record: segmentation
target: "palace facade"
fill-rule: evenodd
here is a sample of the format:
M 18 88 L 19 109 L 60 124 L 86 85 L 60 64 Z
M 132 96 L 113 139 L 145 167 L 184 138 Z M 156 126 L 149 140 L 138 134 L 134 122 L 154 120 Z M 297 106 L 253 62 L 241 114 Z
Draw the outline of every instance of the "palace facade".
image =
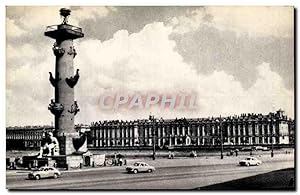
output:
M 266 115 L 258 114 L 243 114 L 239 116 L 202 118 L 188 119 L 183 118 L 179 119 L 170 119 L 166 120 L 162 119 L 145 120 L 123 121 L 118 120 L 108 121 L 100 121 L 92 123 L 90 127 L 91 139 L 90 148 L 116 148 L 120 147 L 124 148 L 149 146 L 153 146 L 153 142 L 157 146 L 161 148 L 168 147 L 193 146 L 197 147 L 214 146 L 221 145 L 222 140 L 224 145 L 260 145 L 283 144 L 293 144 L 294 121 L 288 118 L 281 109 L 280 110 L 275 113 L 270 113 Z
M 198 118 L 165 119 L 153 119 L 155 118 L 141 120 L 127 121 L 118 120 L 93 122 L 90 126 L 82 125 L 75 126 L 77 132 L 81 131 L 87 134 L 88 149 L 103 149 L 116 148 L 131 149 L 152 147 L 154 142 L 160 148 L 173 148 L 188 147 L 201 148 L 219 146 L 223 142 L 223 146 L 266 145 L 294 145 L 295 126 L 294 120 L 288 119 L 282 110 L 265 115 L 259 114 L 243 114 L 239 116 Z M 54 127 L 50 126 L 29 126 L 27 127 L 10 127 L 6 128 L 6 136 L 7 150 L 12 150 L 37 149 L 40 147 L 42 138 L 45 133 L 54 131 Z
M 24 127 L 10 127 L 6 128 L 6 144 L 7 150 L 22 150 L 29 149 L 27 150 L 35 149 L 39 149 L 43 136 L 45 136 L 45 133 L 52 132 L 55 130 L 52 126 L 26 126 Z
M 52 132 L 55 136 L 55 128 L 52 126 L 25 126 L 21 127 L 15 126 L 17 127 L 7 127 L 6 130 L 6 144 L 7 150 L 35 150 L 40 148 L 41 146 L 42 138 L 46 136 L 47 133 Z M 82 133 L 87 132 L 87 135 L 91 135 L 89 133 L 90 127 L 86 125 L 78 124 L 80 125 L 75 125 L 75 131 L 79 133 L 80 132 Z M 92 137 L 88 136 L 88 142 L 90 143 L 91 138 Z

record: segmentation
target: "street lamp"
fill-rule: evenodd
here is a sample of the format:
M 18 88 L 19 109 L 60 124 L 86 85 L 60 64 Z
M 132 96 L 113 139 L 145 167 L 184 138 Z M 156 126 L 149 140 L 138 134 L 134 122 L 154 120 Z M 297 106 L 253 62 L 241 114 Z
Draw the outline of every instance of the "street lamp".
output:
M 271 137 L 271 157 L 274 157 L 274 147 L 273 140 L 274 134 L 272 134 Z
M 222 119 L 220 115 L 220 121 L 218 121 L 218 119 L 217 118 L 217 122 L 220 122 L 219 124 L 220 136 L 221 150 L 221 159 L 223 159 L 224 158 L 223 153 L 223 134 L 222 123 Z
M 156 147 L 155 149 L 156 145 L 156 133 L 155 124 L 155 120 L 154 115 L 149 115 L 149 120 L 152 121 L 152 136 L 153 150 L 153 154 L 152 156 L 154 161 L 156 157 Z
M 221 159 L 223 159 L 223 132 L 222 123 L 222 119 L 220 115 L 220 126 L 221 140 Z

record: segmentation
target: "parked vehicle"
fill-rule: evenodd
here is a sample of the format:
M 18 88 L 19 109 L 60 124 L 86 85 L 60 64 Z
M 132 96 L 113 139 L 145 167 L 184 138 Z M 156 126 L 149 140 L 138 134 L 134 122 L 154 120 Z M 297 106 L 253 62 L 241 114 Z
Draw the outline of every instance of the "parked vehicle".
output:
M 254 146 L 253 149 L 257 151 L 258 150 L 267 151 L 270 149 L 268 147 L 258 146 Z
M 243 151 L 252 151 L 254 149 L 251 147 L 244 147 L 240 150 Z
M 239 165 L 244 166 L 251 166 L 255 165 L 257 166 L 263 163 L 261 162 L 263 161 L 256 159 L 258 158 L 253 157 L 249 156 L 251 157 L 248 157 L 244 160 L 239 161 Z
M 61 176 L 61 175 L 60 171 L 53 167 L 42 167 L 38 169 L 38 170 L 30 172 L 28 175 L 29 180 L 30 179 L 34 179 L 38 180 L 42 178 L 51 178 L 51 177 L 55 179 Z
M 127 172 L 137 174 L 135 173 L 142 172 L 148 172 L 150 173 L 154 171 L 156 169 L 152 166 L 151 166 L 144 162 L 137 162 L 132 165 L 134 166 L 127 166 L 126 169 Z

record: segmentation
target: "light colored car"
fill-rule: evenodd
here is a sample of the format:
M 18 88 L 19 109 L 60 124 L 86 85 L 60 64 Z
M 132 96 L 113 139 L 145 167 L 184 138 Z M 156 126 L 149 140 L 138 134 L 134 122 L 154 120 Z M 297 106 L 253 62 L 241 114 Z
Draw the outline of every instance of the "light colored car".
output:
M 253 157 L 249 156 L 251 157 L 248 157 L 244 160 L 239 161 L 239 165 L 244 166 L 250 166 L 254 165 L 258 166 L 258 165 L 262 164 L 262 161 L 257 159 L 258 158 Z
M 270 149 L 267 147 L 260 146 L 256 146 L 252 148 L 255 150 L 258 150 L 267 151 Z
M 38 180 L 42 178 L 51 178 L 51 177 L 55 179 L 59 177 L 60 175 L 61 177 L 61 175 L 60 171 L 53 167 L 42 167 L 38 169 L 38 170 L 30 172 L 28 175 L 29 180 L 30 179 L 34 179 Z
M 243 151 L 252 151 L 254 149 L 251 147 L 244 147 L 240 150 Z
M 154 171 L 156 169 L 152 166 L 151 166 L 148 164 L 144 162 L 136 162 L 131 166 L 127 166 L 126 169 L 127 172 L 137 174 L 135 173 L 142 172 L 149 172 L 149 173 Z

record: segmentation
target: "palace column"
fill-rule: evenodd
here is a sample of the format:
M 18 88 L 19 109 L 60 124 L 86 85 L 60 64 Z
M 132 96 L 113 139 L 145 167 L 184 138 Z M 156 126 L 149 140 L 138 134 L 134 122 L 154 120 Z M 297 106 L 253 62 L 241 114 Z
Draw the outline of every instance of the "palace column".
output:
M 270 124 L 268 121 L 267 126 L 267 144 L 270 144 L 271 142 L 271 137 L 270 128 Z
M 188 124 L 187 129 L 187 133 L 190 137 L 191 135 L 191 124 Z
M 134 125 L 132 122 L 130 125 L 130 130 L 131 134 L 130 139 L 131 146 L 134 146 L 135 134 L 134 129 Z
M 205 145 L 205 135 L 206 137 L 205 130 L 205 123 L 203 123 L 202 126 L 202 145 Z
M 107 127 L 107 144 L 109 148 L 111 145 L 111 137 L 112 127 L 110 123 Z
M 96 126 L 94 131 L 95 133 L 95 145 L 93 146 L 98 147 L 102 146 L 102 139 L 101 141 L 102 138 L 100 132 L 101 134 L 100 127 L 100 126 Z
M 162 129 L 162 142 L 164 146 L 166 141 L 165 142 L 166 131 L 165 133 L 166 129 L 166 123 L 164 123 Z
M 241 145 L 241 125 L 239 122 L 237 125 L 237 129 L 238 143 L 236 144 Z
M 103 127 L 103 146 L 106 147 L 107 147 L 108 142 L 107 144 L 108 141 L 107 138 L 108 138 L 107 131 L 107 124 L 104 124 Z
M 233 144 L 236 145 L 236 124 L 234 121 L 231 125 L 232 129 L 232 134 L 233 132 L 232 136 L 233 134 Z
M 124 123 L 122 122 L 120 126 L 120 130 L 121 140 L 121 146 L 124 147 L 125 145 L 125 140 L 124 142 L 125 137 L 124 132 Z
M 265 125 L 261 124 L 262 132 L 262 136 L 261 134 L 262 138 L 262 144 L 265 144 L 265 135 L 266 137 L 265 132 Z
M 252 142 L 252 136 L 253 134 L 252 130 L 253 132 L 252 128 L 252 124 L 250 123 L 248 123 L 248 132 L 249 140 L 248 138 L 249 142 L 249 146 L 250 145 L 254 144 Z
M 200 144 L 200 125 L 198 122 L 196 128 L 197 126 L 197 136 L 196 134 L 197 138 L 197 146 L 200 146 L 201 142 Z

